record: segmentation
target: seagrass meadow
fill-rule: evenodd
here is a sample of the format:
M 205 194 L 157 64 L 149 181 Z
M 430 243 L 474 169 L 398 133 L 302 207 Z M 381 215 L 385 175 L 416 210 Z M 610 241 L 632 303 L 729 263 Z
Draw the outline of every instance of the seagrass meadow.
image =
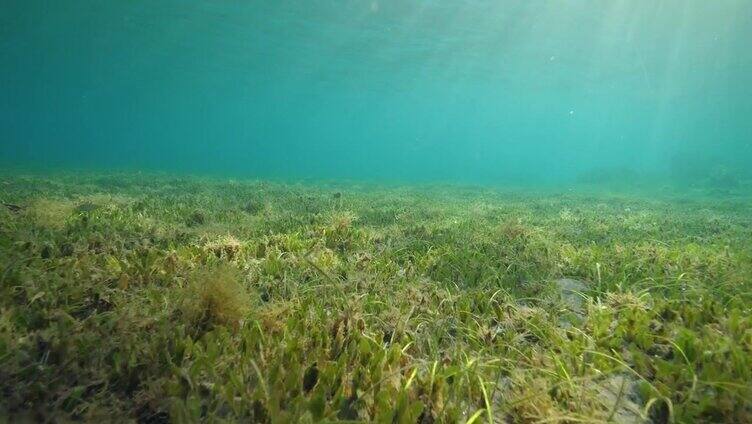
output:
M 0 182 L 0 422 L 321 422 L 474 423 L 583 422 L 752 422 L 752 198 L 743 185 L 731 193 L 665 187 L 612 191 L 582 185 L 573 190 L 338 183 L 293 183 L 132 174 L 58 173 L 60 174 L 2 174 Z

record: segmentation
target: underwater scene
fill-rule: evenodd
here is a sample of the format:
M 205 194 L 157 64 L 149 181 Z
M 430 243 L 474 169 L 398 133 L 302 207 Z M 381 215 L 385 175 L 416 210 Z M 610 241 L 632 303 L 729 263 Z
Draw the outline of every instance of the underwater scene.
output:
M 752 2 L 745 0 L 159 0 L 5 0 L 0 8 L 0 423 L 248 423 L 752 423 Z

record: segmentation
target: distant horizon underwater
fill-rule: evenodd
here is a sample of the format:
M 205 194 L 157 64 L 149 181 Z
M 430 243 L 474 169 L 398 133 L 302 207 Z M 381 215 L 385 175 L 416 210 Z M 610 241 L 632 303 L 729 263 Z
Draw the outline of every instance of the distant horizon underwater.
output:
M 285 180 L 346 180 L 378 182 L 520 185 L 595 183 L 617 185 L 741 186 L 752 176 L 752 63 L 752 5 L 746 1 L 482 1 L 193 1 L 127 2 L 14 0 L 4 3 L 0 19 L 0 165 L 7 170 L 137 171 Z

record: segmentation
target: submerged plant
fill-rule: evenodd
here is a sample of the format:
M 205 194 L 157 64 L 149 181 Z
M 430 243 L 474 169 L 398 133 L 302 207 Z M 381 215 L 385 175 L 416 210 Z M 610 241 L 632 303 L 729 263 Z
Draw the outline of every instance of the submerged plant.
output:
M 198 328 L 203 329 L 216 325 L 230 326 L 237 329 L 247 317 L 251 309 L 251 298 L 249 292 L 243 284 L 240 272 L 231 266 L 221 263 L 217 265 L 198 269 L 190 275 L 187 285 L 183 290 L 180 308 L 181 313 L 185 320 Z
M 48 198 L 39 198 L 32 203 L 27 211 L 37 225 L 44 227 L 55 229 L 61 229 L 77 208 L 73 201 Z

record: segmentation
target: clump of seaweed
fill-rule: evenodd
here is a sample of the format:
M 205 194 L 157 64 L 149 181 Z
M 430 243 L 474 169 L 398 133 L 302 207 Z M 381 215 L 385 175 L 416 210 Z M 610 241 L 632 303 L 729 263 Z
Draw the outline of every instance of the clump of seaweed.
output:
M 251 298 L 249 292 L 243 284 L 240 272 L 235 268 L 226 264 L 217 265 L 198 269 L 191 274 L 187 285 L 183 290 L 183 296 L 180 310 L 185 320 L 201 330 L 217 325 L 230 326 L 237 329 L 248 316 L 251 306 Z
M 231 235 L 225 235 L 209 241 L 204 245 L 206 249 L 218 258 L 226 259 L 231 261 L 237 257 L 243 247 L 243 245 L 238 239 Z
M 37 225 L 48 228 L 57 229 L 64 227 L 67 221 L 75 211 L 76 205 L 74 201 L 50 198 L 39 198 L 32 202 L 27 212 L 30 215 Z

